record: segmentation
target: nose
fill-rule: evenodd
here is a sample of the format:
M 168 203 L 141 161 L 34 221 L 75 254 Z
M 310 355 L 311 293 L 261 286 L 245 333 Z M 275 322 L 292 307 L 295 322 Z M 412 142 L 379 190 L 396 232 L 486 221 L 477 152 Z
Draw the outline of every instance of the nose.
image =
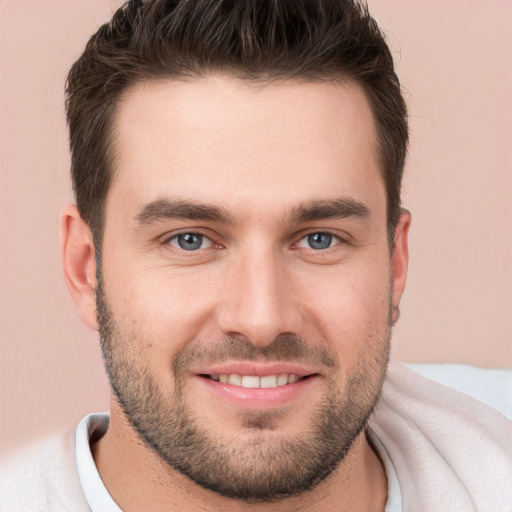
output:
M 281 334 L 299 334 L 301 322 L 300 308 L 293 290 L 293 280 L 286 268 L 286 263 L 277 255 L 260 250 L 258 254 L 254 253 L 239 257 L 238 261 L 230 266 L 218 313 L 218 328 L 225 334 L 237 338 L 247 339 L 256 346 L 267 346 Z

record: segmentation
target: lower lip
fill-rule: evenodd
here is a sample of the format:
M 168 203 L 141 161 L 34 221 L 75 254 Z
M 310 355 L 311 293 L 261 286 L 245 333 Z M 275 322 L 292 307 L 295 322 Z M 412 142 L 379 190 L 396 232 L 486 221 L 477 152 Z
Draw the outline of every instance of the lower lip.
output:
M 240 407 L 252 409 L 271 409 L 283 406 L 298 398 L 302 395 L 318 380 L 318 376 L 311 376 L 293 383 L 273 388 L 247 388 L 217 381 L 207 378 L 198 376 L 197 378 L 213 393 L 222 400 L 233 404 Z

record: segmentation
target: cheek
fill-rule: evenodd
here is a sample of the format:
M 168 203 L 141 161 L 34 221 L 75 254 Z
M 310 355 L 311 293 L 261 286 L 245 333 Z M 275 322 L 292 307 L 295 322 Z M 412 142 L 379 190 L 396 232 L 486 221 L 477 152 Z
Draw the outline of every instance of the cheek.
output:
M 139 335 L 140 343 L 158 345 L 162 349 L 170 350 L 174 353 L 182 348 L 190 341 L 200 336 L 214 306 L 214 299 L 212 279 L 200 272 L 174 272 L 169 269 L 157 268 L 149 268 L 137 269 L 136 265 L 128 264 L 126 268 L 131 272 L 123 272 L 119 265 L 111 274 L 110 283 L 123 283 L 116 288 L 109 288 L 108 296 L 115 318 L 123 324 L 128 325 Z
M 386 271 L 370 271 L 367 266 L 353 265 L 342 268 L 335 269 L 322 279 L 323 286 L 318 286 L 318 279 L 313 279 L 303 282 L 302 291 L 303 297 L 302 301 L 307 317 L 307 323 L 314 324 L 316 329 L 322 337 L 330 342 L 344 358 L 367 349 L 375 344 L 387 340 L 389 327 L 390 286 Z

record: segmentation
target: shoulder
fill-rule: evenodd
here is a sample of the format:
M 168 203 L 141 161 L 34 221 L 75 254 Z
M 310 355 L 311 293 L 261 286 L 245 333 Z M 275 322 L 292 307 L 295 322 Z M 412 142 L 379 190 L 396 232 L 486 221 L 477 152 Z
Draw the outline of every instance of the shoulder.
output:
M 0 466 L 0 510 L 5 510 L 11 512 L 39 512 L 48 511 L 57 512 L 89 510 L 82 493 L 75 462 L 75 447 L 74 430 L 64 434 L 56 435 L 26 447 L 19 451 L 10 455 Z
M 497 411 L 508 419 L 512 420 L 512 369 L 486 369 L 460 364 L 406 364 L 405 366 L 421 376 L 439 383 L 458 392 L 465 394 L 483 403 Z
M 391 360 L 387 373 L 380 402 L 369 425 L 371 430 L 383 446 L 393 465 L 399 482 L 404 510 L 441 510 L 461 512 L 480 510 L 509 511 L 512 500 L 512 447 L 511 396 L 512 384 L 510 372 L 506 370 L 485 370 L 462 365 L 412 365 L 408 367 Z

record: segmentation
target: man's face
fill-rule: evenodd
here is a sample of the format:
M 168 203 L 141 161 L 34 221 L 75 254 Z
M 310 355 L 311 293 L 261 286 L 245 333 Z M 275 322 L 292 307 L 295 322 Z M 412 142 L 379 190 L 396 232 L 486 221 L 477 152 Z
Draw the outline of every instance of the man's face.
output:
M 291 82 L 259 86 L 219 75 L 190 82 L 161 81 L 134 86 L 121 101 L 115 123 L 116 172 L 107 201 L 101 277 L 97 298 L 102 345 L 111 382 L 124 414 L 148 446 L 174 467 L 200 485 L 230 497 L 267 500 L 296 494 L 314 486 L 338 465 L 361 432 L 379 396 L 388 357 L 393 290 L 391 263 L 386 231 L 386 195 L 378 160 L 375 130 L 368 102 L 357 85 Z

